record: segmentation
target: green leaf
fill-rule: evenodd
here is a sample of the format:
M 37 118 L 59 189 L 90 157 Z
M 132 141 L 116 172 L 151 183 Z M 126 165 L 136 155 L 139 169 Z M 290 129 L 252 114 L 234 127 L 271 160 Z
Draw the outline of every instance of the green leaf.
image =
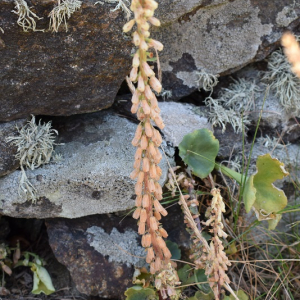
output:
M 175 259 L 179 260 L 181 257 L 181 251 L 179 247 L 178 248 L 178 244 L 169 240 L 166 240 L 166 244 L 172 255 L 171 259 Z
M 201 178 L 204 178 L 208 176 L 210 172 L 214 169 L 215 165 L 215 159 L 218 153 L 219 149 L 219 141 L 216 139 L 211 131 L 207 129 L 200 129 L 193 132 L 189 134 L 185 135 L 182 141 L 179 145 L 179 155 L 183 160 L 192 170 L 195 175 Z
M 247 294 L 244 294 L 246 293 L 242 290 L 238 290 L 237 293 L 235 293 L 239 299 L 240 300 L 249 300 L 249 298 Z M 228 296 L 226 296 L 225 295 L 224 300 L 236 300 L 236 298 L 232 295 Z
M 214 295 L 212 291 L 207 294 L 206 294 L 202 291 L 197 291 L 193 297 L 190 297 L 186 300 L 213 300 L 215 299 Z
M 198 269 L 194 271 L 195 282 L 196 282 L 199 289 L 200 289 L 207 294 L 211 291 L 211 289 L 208 283 L 199 284 L 202 282 L 207 282 L 208 280 L 206 275 L 205 274 L 205 270 L 203 269 Z
M 192 269 L 192 267 L 190 265 L 186 264 L 186 265 L 178 270 L 178 276 L 180 280 L 181 284 L 182 285 L 186 285 L 190 276 L 190 272 Z
M 269 229 L 274 230 L 282 216 L 276 213 L 284 208 L 287 204 L 287 198 L 284 192 L 273 185 L 275 181 L 283 178 L 289 174 L 284 168 L 284 164 L 275 158 L 272 158 L 270 154 L 266 154 L 258 157 L 256 164 L 257 168 L 257 173 L 249 178 L 246 183 L 243 195 L 246 211 L 249 212 L 253 208 L 259 221 L 264 220 L 268 220 L 269 224 Z
M 158 300 L 159 298 L 155 291 L 153 289 L 149 288 L 143 288 L 140 286 L 134 286 L 130 288 L 128 288 L 125 292 L 126 300 Z
M 38 294 L 43 293 L 47 295 L 49 295 L 56 291 L 52 283 L 51 277 L 45 268 L 39 265 L 35 264 L 33 264 L 31 268 L 33 272 L 33 288 L 31 292 L 33 294 Z

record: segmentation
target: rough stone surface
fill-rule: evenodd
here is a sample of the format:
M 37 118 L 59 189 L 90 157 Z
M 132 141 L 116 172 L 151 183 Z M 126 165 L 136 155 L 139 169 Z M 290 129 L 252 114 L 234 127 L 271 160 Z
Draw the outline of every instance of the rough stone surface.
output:
M 18 194 L 20 171 L 16 171 L 0 179 L 0 210 L 2 214 L 17 217 L 33 217 L 37 218 L 60 217 L 74 218 L 92 214 L 114 212 L 128 209 L 134 207 L 134 182 L 128 177 L 133 167 L 133 160 L 135 149 L 131 144 L 132 139 L 137 125 L 109 111 L 105 111 L 96 113 L 70 117 L 55 123 L 59 133 L 58 143 L 66 143 L 56 147 L 56 152 L 62 155 L 62 160 L 57 163 L 51 163 L 35 170 L 26 170 L 27 176 L 37 191 L 38 201 L 34 205 Z M 164 157 L 160 165 L 163 171 L 162 183 L 166 180 L 168 167 Z M 168 153 L 173 154 L 165 147 Z
M 26 119 L 21 119 L 19 120 L 14 121 L 7 123 L 0 123 L 0 176 L 6 175 L 7 174 L 13 171 L 19 167 L 19 163 L 16 159 L 15 161 L 15 156 L 17 148 L 14 146 L 6 142 L 6 138 L 10 136 L 13 136 L 18 133 L 16 127 L 21 128 L 26 123 Z
M 61 26 L 58 33 L 52 33 L 49 29 L 49 20 L 48 15 L 54 6 L 55 1 L 26 1 L 29 5 L 42 20 L 37 21 L 37 28 L 42 29 L 46 28 L 45 32 L 23 32 L 22 28 L 16 24 L 17 15 L 11 12 L 14 8 L 14 1 L 0 0 L 0 11 L 1 27 L 5 33 L 0 32 L 0 51 L 1 55 L 0 68 L 0 121 L 6 121 L 29 116 L 29 114 L 40 115 L 68 115 L 96 111 L 111 106 L 115 96 L 130 67 L 129 55 L 131 50 L 131 41 L 122 35 L 122 27 L 125 21 L 124 15 L 121 11 L 111 12 L 112 5 L 95 5 L 95 1 L 90 0 L 84 1 L 80 10 L 74 13 L 68 21 L 68 32 Z
M 125 76 L 129 72 L 131 59 L 129 54 L 132 48 L 129 35 L 122 34 L 122 25 L 126 22 L 124 14 L 121 10 L 111 11 L 115 4 L 94 5 L 95 1 L 84 1 L 81 9 L 72 15 L 68 22 L 68 33 L 62 26 L 58 33 L 51 33 L 48 29 L 44 32 L 25 32 L 16 24 L 17 16 L 11 12 L 14 7 L 13 1 L 0 0 L 1 27 L 5 32 L 0 34 L 0 49 L 1 53 L 0 72 L 1 76 L 0 91 L 1 98 L 0 121 L 7 121 L 27 116 L 31 113 L 37 115 L 68 115 L 99 110 L 110 106 Z M 270 0 L 266 1 L 250 0 L 193 0 L 189 1 L 179 0 L 162 0 L 157 15 L 161 20 L 162 27 L 153 32 L 153 36 L 163 42 L 165 47 L 160 57 L 163 74 L 164 88 L 173 92 L 173 99 L 180 99 L 196 89 L 197 70 L 203 69 L 212 74 L 229 74 L 251 62 L 265 58 L 277 45 L 283 31 L 287 29 L 294 29 L 299 24 L 300 6 L 294 4 L 294 0 Z M 37 22 L 37 28 L 48 28 L 48 14 L 53 7 L 53 1 L 31 1 L 27 2 L 38 15 L 45 17 Z
M 89 295 L 98 296 L 105 298 L 125 299 L 124 292 L 126 288 L 132 285 L 132 279 L 134 270 L 134 266 L 141 267 L 145 262 L 145 251 L 140 245 L 140 238 L 136 232 L 137 226 L 137 221 L 130 217 L 117 216 L 110 214 L 104 215 L 90 216 L 72 220 L 68 219 L 51 219 L 46 222 L 50 245 L 58 261 L 67 267 L 75 284 L 79 292 Z M 189 234 L 186 232 L 180 207 L 177 205 L 168 209 L 169 214 L 162 219 L 163 227 L 168 231 L 170 240 L 177 243 L 184 254 L 189 252 L 190 244 Z
M 300 7 L 294 4 L 293 0 L 260 1 L 252 0 L 235 0 L 231 1 L 201 1 L 186 13 L 182 14 L 176 21 L 170 21 L 173 12 L 170 8 L 168 13 L 161 14 L 162 28 L 156 32 L 155 37 L 163 42 L 165 47 L 161 55 L 162 70 L 164 71 L 163 82 L 164 88 L 172 91 L 173 99 L 178 99 L 196 89 L 197 71 L 203 69 L 212 74 L 229 74 L 251 62 L 263 59 L 276 47 L 283 32 L 287 26 L 291 29 L 295 28 L 299 23 L 300 18 Z M 179 1 L 175 1 L 174 6 L 178 5 Z
M 166 126 L 163 131 L 165 139 L 169 142 L 175 147 L 179 145 L 185 135 L 188 134 L 197 129 L 207 128 L 212 130 L 212 127 L 209 123 L 207 118 L 201 116 L 197 112 L 199 108 L 193 105 L 170 102 L 163 102 L 158 105 L 161 109 L 161 116 Z

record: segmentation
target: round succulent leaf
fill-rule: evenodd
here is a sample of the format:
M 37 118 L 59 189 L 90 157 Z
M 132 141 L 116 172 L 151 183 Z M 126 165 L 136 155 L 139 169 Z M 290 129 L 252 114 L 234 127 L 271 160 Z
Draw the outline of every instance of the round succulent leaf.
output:
M 159 298 L 154 290 L 150 288 L 143 288 L 140 286 L 134 286 L 130 288 L 128 288 L 125 292 L 126 300 L 158 300 Z
M 178 276 L 180 280 L 181 284 L 182 285 L 186 285 L 190 277 L 192 268 L 190 265 L 186 264 L 186 265 L 178 270 Z
M 186 300 L 214 300 L 215 298 L 215 297 L 212 291 L 207 294 L 206 294 L 202 291 L 197 291 L 193 297 L 190 297 Z
M 206 275 L 205 274 L 205 270 L 203 269 L 198 269 L 194 271 L 195 282 L 197 283 L 198 288 L 204 292 L 204 293 L 208 294 L 211 290 L 211 289 L 208 283 L 205 283 L 201 284 L 201 282 L 207 282 L 208 280 Z
M 284 168 L 284 164 L 277 159 L 276 158 L 272 158 L 270 154 L 266 154 L 258 157 L 256 165 L 257 167 L 257 172 L 254 176 L 253 180 L 253 184 L 256 190 L 256 199 L 254 205 L 257 211 L 262 211 L 266 214 L 270 214 L 282 210 L 287 204 L 287 198 L 284 192 L 273 185 L 276 180 L 282 179 L 289 174 Z
M 179 260 L 181 257 L 181 251 L 179 247 L 178 248 L 178 244 L 169 240 L 166 240 L 166 244 L 172 255 L 171 259 L 175 259 Z
M 250 176 L 246 182 L 244 189 L 243 196 L 246 212 L 249 213 L 251 209 L 255 202 L 256 198 L 256 190 L 253 183 L 254 175 Z
M 235 293 L 239 300 L 249 300 L 249 298 L 247 294 L 242 290 L 238 290 L 237 293 Z M 224 300 L 235 300 L 236 298 L 232 295 L 228 296 L 226 296 L 225 295 Z
M 209 130 L 204 128 L 205 129 L 196 130 L 189 134 L 185 135 L 182 141 L 179 145 L 179 155 L 183 160 L 192 170 L 195 175 L 201 178 L 204 178 L 208 176 L 210 172 L 214 169 L 215 165 L 215 159 L 218 153 L 219 149 L 219 141 L 214 137 L 213 133 Z

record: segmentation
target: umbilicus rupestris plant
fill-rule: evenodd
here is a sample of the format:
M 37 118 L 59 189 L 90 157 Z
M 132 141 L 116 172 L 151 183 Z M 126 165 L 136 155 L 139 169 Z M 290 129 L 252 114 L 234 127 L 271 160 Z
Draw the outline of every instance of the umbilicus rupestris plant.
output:
M 132 65 L 132 69 L 130 73 L 130 81 L 138 84 L 133 94 L 131 112 L 136 113 L 140 122 L 137 128 L 132 144 L 137 148 L 135 156 L 134 169 L 130 176 L 138 181 L 135 186 L 136 200 L 136 209 L 132 216 L 136 219 L 139 219 L 138 226 L 138 231 L 142 238 L 142 246 L 146 248 L 147 252 L 146 260 L 150 265 L 150 272 L 153 274 L 159 271 L 168 264 L 171 254 L 164 240 L 168 235 L 159 222 L 162 216 L 166 216 L 167 212 L 163 207 L 160 202 L 162 198 L 162 189 L 158 181 L 162 173 L 162 171 L 158 164 L 163 157 L 158 148 L 162 141 L 159 131 L 153 127 L 153 123 L 160 129 L 164 129 L 164 124 L 159 114 L 160 112 L 155 94 L 152 90 L 158 93 L 161 91 L 162 87 L 154 72 L 147 62 L 147 59 L 153 55 L 148 49 L 153 48 L 159 51 L 163 50 L 163 45 L 159 42 L 150 38 L 150 24 L 156 26 L 160 26 L 160 22 L 157 18 L 153 17 L 154 11 L 158 5 L 154 0 L 132 0 L 130 9 L 134 12 L 134 19 L 130 20 L 123 28 L 124 32 L 129 32 L 136 23 L 136 29 L 133 33 L 133 42 L 138 48 L 133 57 Z

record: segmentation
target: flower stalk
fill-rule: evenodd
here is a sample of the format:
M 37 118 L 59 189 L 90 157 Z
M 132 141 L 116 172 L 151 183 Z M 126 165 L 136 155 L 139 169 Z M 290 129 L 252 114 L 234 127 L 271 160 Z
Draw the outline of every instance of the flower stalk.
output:
M 146 61 L 154 55 L 148 50 L 152 48 L 159 51 L 163 50 L 163 45 L 159 42 L 150 38 L 150 25 L 159 26 L 160 24 L 159 20 L 153 17 L 154 12 L 158 5 L 154 0 L 132 0 L 130 9 L 134 12 L 134 18 L 125 24 L 123 28 L 123 32 L 129 32 L 136 25 L 136 29 L 132 35 L 132 40 L 137 49 L 133 57 L 132 68 L 129 78 L 131 82 L 137 84 L 133 92 L 131 113 L 137 113 L 137 117 L 140 122 L 137 129 L 131 144 L 137 148 L 135 156 L 134 169 L 130 176 L 132 179 L 136 179 L 135 191 L 136 195 L 136 209 L 132 217 L 138 220 L 138 232 L 142 237 L 142 246 L 146 248 L 147 253 L 146 260 L 150 265 L 150 273 L 155 274 L 168 265 L 171 257 L 171 254 L 164 240 L 168 235 L 159 222 L 162 216 L 166 216 L 167 212 L 160 203 L 162 199 L 162 188 L 159 183 L 162 171 L 158 165 L 162 157 L 158 148 L 162 142 L 162 138 L 159 131 L 153 127 L 154 123 L 160 129 L 164 129 L 164 124 L 159 114 L 160 110 L 158 106 L 158 102 L 153 91 L 159 93 L 162 88 L 160 81 L 155 77 L 155 73 Z

